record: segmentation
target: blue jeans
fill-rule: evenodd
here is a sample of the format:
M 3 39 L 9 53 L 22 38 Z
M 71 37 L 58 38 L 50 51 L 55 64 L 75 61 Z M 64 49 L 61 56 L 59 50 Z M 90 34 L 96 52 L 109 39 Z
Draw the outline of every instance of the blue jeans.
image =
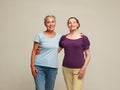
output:
M 37 70 L 38 70 L 37 75 L 38 76 L 34 78 L 35 82 L 35 84 L 36 90 L 54 90 L 54 86 L 57 73 L 58 69 L 56 68 L 44 67 L 40 66 L 36 66 Z

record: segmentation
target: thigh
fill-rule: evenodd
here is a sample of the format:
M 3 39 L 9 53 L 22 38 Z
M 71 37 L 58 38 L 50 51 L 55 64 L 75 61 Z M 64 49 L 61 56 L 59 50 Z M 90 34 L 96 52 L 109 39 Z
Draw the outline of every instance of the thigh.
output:
M 56 78 L 56 77 L 58 70 L 57 68 L 49 68 L 46 74 L 47 74 L 47 79 L 51 81 L 53 80 L 53 82 Z
M 80 69 L 74 69 L 73 72 L 74 76 L 73 77 L 73 90 L 82 90 L 83 82 L 83 77 L 82 79 L 78 79 L 78 77 L 77 73 L 78 73 Z
M 36 66 L 38 73 L 37 71 L 37 76 L 34 78 L 35 82 L 35 84 L 36 90 L 45 90 L 45 77 L 46 77 L 45 73 L 45 69 L 42 67 Z
M 54 90 L 54 86 L 55 82 L 58 69 L 56 68 L 48 68 L 46 79 L 46 83 L 45 86 L 46 90 Z
M 73 81 L 73 78 L 72 69 L 64 67 L 62 68 L 63 72 L 64 79 L 66 84 L 67 90 L 72 90 L 73 83 L 72 85 Z

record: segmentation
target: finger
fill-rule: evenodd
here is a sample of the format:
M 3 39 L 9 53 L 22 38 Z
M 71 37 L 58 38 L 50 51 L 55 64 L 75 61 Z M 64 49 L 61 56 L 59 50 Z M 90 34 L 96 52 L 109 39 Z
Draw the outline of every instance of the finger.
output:
M 84 76 L 80 75 L 79 74 L 78 79 L 82 79 L 83 77 Z
M 37 74 L 36 69 L 33 73 L 33 75 L 35 78 Z
M 35 70 L 36 74 L 38 71 L 36 67 Z

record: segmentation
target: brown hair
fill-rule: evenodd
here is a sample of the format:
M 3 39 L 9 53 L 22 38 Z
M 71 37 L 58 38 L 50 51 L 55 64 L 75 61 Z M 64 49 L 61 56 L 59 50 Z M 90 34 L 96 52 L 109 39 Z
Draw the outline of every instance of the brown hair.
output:
M 68 25 L 70 19 L 75 19 L 79 26 L 78 25 L 77 30 L 80 26 L 80 23 L 78 19 L 75 17 L 70 17 L 67 22 Z

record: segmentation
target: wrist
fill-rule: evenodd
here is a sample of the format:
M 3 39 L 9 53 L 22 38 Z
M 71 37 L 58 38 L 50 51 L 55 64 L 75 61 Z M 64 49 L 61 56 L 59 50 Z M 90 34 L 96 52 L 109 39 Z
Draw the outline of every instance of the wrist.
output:
M 85 70 L 86 68 L 86 66 L 84 66 L 83 65 L 82 70 Z

